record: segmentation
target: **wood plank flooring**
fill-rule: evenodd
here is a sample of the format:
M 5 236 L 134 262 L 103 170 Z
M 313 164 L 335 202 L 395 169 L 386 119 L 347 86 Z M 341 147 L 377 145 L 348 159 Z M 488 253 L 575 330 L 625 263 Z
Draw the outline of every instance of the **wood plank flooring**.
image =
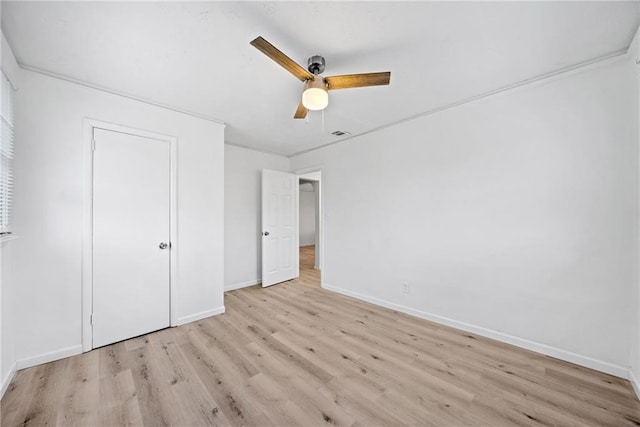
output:
M 313 247 L 306 247 L 301 252 L 301 278 L 265 289 L 254 287 L 228 292 L 225 297 L 226 314 L 97 349 L 88 353 L 18 372 L 0 405 L 2 427 L 46 425 L 77 426 L 164 425 L 310 426 L 327 424 L 357 426 L 396 425 L 551 425 L 640 426 L 640 404 L 627 381 L 488 339 L 388 310 L 320 289 L 318 272 L 313 269 Z

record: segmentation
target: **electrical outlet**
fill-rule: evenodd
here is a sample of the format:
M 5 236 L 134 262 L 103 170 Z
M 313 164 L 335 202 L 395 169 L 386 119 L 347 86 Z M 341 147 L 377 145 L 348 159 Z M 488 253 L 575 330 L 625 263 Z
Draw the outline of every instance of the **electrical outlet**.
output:
M 409 283 L 407 281 L 403 281 L 405 282 L 402 282 L 402 291 L 404 294 L 408 294 L 410 291 Z

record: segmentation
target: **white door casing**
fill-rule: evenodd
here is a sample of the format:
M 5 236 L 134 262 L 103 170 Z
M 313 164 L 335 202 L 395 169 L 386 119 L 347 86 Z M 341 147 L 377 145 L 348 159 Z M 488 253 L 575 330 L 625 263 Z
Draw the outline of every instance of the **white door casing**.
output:
M 299 276 L 298 227 L 298 179 L 296 175 L 273 170 L 262 170 L 262 286 L 266 287 L 274 284 L 293 279 Z
M 93 174 L 93 228 L 92 232 L 93 260 L 92 291 L 93 299 L 92 322 L 93 348 L 102 346 L 170 326 L 170 299 L 171 175 L 171 146 L 169 141 L 94 128 Z

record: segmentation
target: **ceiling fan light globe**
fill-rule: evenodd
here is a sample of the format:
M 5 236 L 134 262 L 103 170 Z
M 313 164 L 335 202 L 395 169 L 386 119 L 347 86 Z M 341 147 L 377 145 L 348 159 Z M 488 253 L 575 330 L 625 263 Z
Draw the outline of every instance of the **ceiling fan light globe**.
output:
M 309 110 L 321 110 L 327 107 L 328 103 L 328 91 L 318 88 L 309 88 L 304 91 L 302 97 L 302 102 L 305 107 Z
M 316 79 L 307 81 L 302 96 L 302 104 L 309 110 L 317 111 L 326 108 L 328 104 L 328 91 L 322 77 L 318 76 Z

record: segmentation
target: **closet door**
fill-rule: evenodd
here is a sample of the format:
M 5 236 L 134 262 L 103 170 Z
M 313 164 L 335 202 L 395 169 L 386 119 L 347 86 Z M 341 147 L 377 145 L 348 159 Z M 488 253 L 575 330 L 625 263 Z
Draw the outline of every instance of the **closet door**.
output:
M 102 129 L 94 128 L 93 225 L 93 310 L 92 314 L 93 348 L 103 346 L 170 326 L 170 181 L 171 177 L 170 154 L 170 142 Z

